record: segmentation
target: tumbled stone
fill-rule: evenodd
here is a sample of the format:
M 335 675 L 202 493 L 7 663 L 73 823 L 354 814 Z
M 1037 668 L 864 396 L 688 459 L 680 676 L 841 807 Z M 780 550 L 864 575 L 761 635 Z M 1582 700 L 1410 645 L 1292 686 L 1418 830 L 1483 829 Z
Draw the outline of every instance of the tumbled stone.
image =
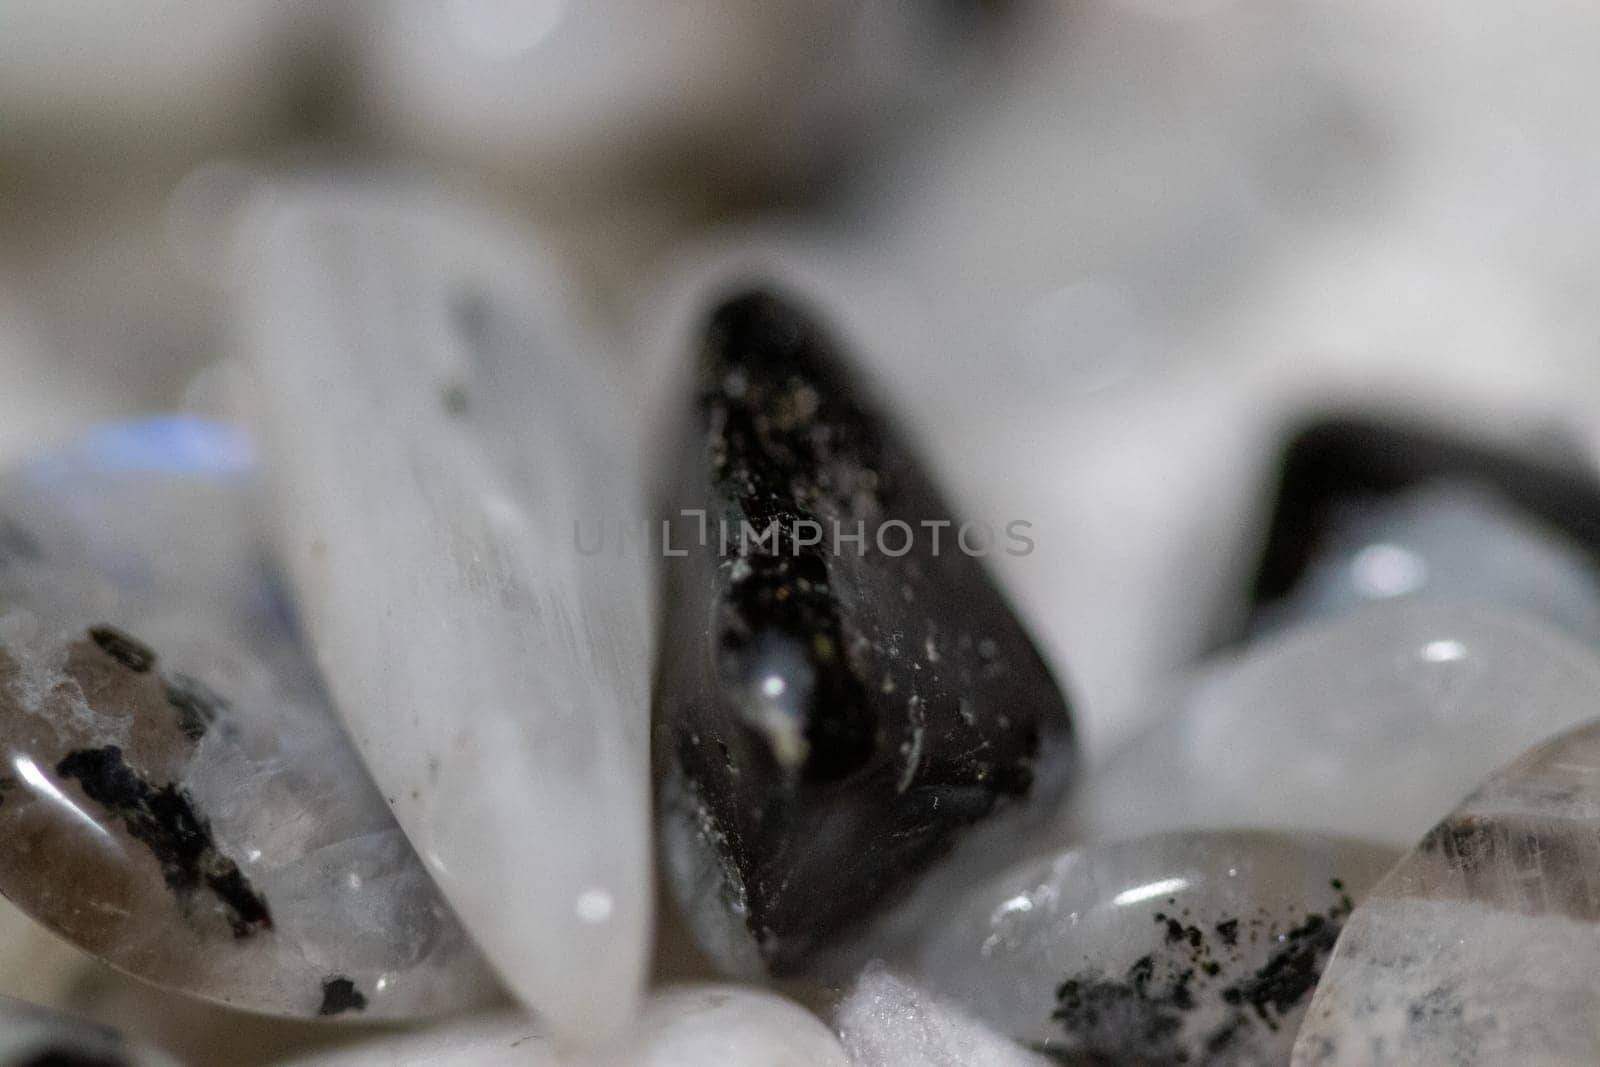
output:
M 304 1017 L 403 1018 L 456 1009 L 493 993 L 489 974 L 392 818 L 335 720 L 257 536 L 249 446 L 238 434 L 215 423 L 176 416 L 102 428 L 21 467 L 0 482 L 0 892 L 59 935 L 137 978 L 250 1011 Z
M 868 966 L 835 1010 L 832 1020 L 855 1067 L 1047 1067 L 1050 1060 L 1029 1050 L 879 964 Z
M 175 1061 L 160 1052 L 131 1043 L 114 1030 L 15 999 L 0 997 L 0 1062 L 18 1067 L 176 1067 Z
M 612 1048 L 587 1052 L 575 1051 L 552 1040 L 538 1021 L 510 1013 L 471 1018 L 422 1031 L 370 1040 L 342 1051 L 317 1053 L 284 1067 L 553 1067 L 846 1067 L 849 1061 L 835 1036 L 814 1016 L 792 1002 L 768 992 L 734 986 L 692 985 L 660 989 L 646 999 L 635 1033 L 627 1040 L 612 1034 Z
M 753 289 L 720 299 L 703 321 L 686 429 L 676 454 L 665 576 L 666 621 L 658 684 L 655 742 L 663 838 L 670 883 L 705 948 L 725 967 L 741 973 L 801 971 L 851 927 L 905 899 L 921 878 L 982 827 L 990 845 L 1056 799 L 1067 780 L 1073 749 L 1068 709 L 1051 674 L 976 557 L 957 544 L 961 524 L 848 367 L 848 355 L 814 314 L 773 291 Z M 982 835 L 965 843 L 969 857 L 983 847 Z
M 652 924 L 648 726 L 653 589 L 646 558 L 588 551 L 574 529 L 641 513 L 637 416 L 601 339 L 582 325 L 582 305 L 529 235 L 514 233 L 501 219 L 418 189 L 399 194 L 377 183 L 308 181 L 279 188 L 259 222 L 254 261 L 242 287 L 244 331 L 272 487 L 278 546 L 338 710 L 379 786 L 446 896 L 513 993 L 569 1041 L 593 1041 L 628 1024 L 642 991 Z
M 1374 419 L 1338 417 L 1316 421 L 1299 432 L 1286 447 L 1265 544 L 1253 583 L 1249 629 L 1257 633 L 1349 609 L 1363 602 L 1424 593 L 1470 599 L 1535 614 L 1600 644 L 1600 482 L 1586 464 L 1556 452 L 1485 444 L 1429 427 Z
M 1600 661 L 1594 651 L 1535 621 L 1463 603 L 1420 599 L 1371 607 L 1332 623 L 1310 626 L 1254 646 L 1240 657 L 1211 666 L 1181 692 L 1170 715 L 1085 780 L 1063 810 L 1062 843 L 1184 828 L 1275 827 L 1359 836 L 1407 848 L 1490 770 L 1540 738 L 1590 717 L 1600 688 Z
M 1589 643 L 1600 646 L 1600 572 L 1592 558 L 1568 538 L 1510 506 L 1497 495 L 1472 485 L 1443 484 L 1401 492 L 1391 499 L 1355 506 L 1329 529 L 1318 559 L 1309 565 L 1301 582 L 1260 622 L 1273 629 L 1289 629 L 1306 621 L 1340 616 L 1371 602 L 1411 596 L 1448 597 L 1473 601 L 1534 616 Z
M 1295 1065 L 1430 1065 L 1587 1064 L 1600 1063 L 1600 982 L 1595 978 L 1600 960 L 1600 723 L 1591 722 L 1534 748 L 1496 773 L 1427 834 L 1354 912 L 1345 926 L 1294 1049 Z
M 970 1010 L 1001 1032 L 1064 1062 L 1108 1062 L 1123 1065 L 1190 1063 L 1230 1065 L 1283 1063 L 1320 971 L 1353 904 L 1392 865 L 1395 851 L 1348 839 L 1252 832 L 1162 835 L 1089 845 L 1016 866 L 968 895 L 929 936 L 918 969 L 929 988 Z

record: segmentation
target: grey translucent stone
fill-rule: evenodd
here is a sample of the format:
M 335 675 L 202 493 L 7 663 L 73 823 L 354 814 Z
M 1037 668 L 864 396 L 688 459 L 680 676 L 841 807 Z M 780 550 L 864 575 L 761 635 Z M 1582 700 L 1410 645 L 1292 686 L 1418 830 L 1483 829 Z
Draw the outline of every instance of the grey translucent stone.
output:
M 1600 842 L 1600 722 L 1592 722 L 1538 746 L 1496 773 L 1424 838 L 1352 914 L 1321 982 L 1294 1050 L 1295 1065 L 1590 1065 L 1600 1062 Z
M 154 1050 L 130 1043 L 117 1031 L 18 1000 L 0 997 L 0 1063 L 22 1067 L 178 1067 L 174 1060 Z
M 1589 557 L 1568 537 L 1508 503 L 1497 494 L 1470 484 L 1442 484 L 1414 489 L 1393 498 L 1358 504 L 1334 528 L 1322 558 L 1311 565 L 1300 586 L 1259 621 L 1276 629 L 1288 629 L 1305 621 L 1341 615 L 1373 601 L 1423 594 L 1468 599 L 1536 616 L 1589 642 L 1600 644 L 1600 576 Z
M 1539 739 L 1592 716 L 1600 686 L 1600 660 L 1592 650 L 1534 620 L 1468 604 L 1420 598 L 1366 609 L 1331 623 L 1309 626 L 1265 642 L 1205 670 L 1181 693 L 1171 714 L 1086 779 L 1064 808 L 1061 843 L 1184 828 L 1254 827 L 1327 832 L 1409 846 L 1492 769 Z
M 1319 972 L 1353 903 L 1392 866 L 1396 852 L 1363 842 L 1311 835 L 1235 832 L 1162 835 L 1089 845 L 1017 866 L 968 895 L 931 934 L 918 959 L 921 979 L 935 992 L 966 1008 L 998 1030 L 1067 1063 L 1100 1056 L 1115 1064 L 1282 1064 Z
M 136 978 L 251 1011 L 280 1015 L 403 1018 L 447 1011 L 485 998 L 495 988 L 480 959 L 399 830 L 335 720 L 257 540 L 250 449 L 243 437 L 216 423 L 175 416 L 99 428 L 0 479 L 0 891 L 56 933 Z

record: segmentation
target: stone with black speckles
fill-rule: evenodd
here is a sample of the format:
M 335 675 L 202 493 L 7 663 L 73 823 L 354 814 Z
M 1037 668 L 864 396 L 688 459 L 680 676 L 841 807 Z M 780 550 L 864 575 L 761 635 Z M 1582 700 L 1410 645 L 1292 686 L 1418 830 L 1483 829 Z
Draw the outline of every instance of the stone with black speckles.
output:
M 1013 833 L 1060 796 L 1072 771 L 1074 746 L 1069 709 L 1059 686 L 978 557 L 959 547 L 963 517 L 949 508 L 911 448 L 852 367 L 849 349 L 817 311 L 776 290 L 757 287 L 716 298 L 694 339 L 693 388 L 675 457 L 668 517 L 672 555 L 664 560 L 665 641 L 658 678 L 654 743 L 669 880 L 705 948 L 730 972 L 791 974 L 811 968 L 823 953 L 847 962 L 856 934 L 963 866 L 954 854 Z M 966 541 L 976 552 L 981 539 L 973 526 Z
M 1319 985 L 1294 1050 L 1295 1067 L 1448 1067 L 1509 1064 L 1586 1065 L 1600 1062 L 1600 906 L 1600 722 L 1590 722 L 1539 745 L 1497 771 L 1426 835 L 1350 916 Z
M 1347 839 L 1254 831 L 1162 835 L 1089 845 L 1015 867 L 968 895 L 948 912 L 917 955 L 918 974 L 930 989 L 1031 1048 L 1067 1063 L 1104 1062 L 1128 1065 L 1208 1064 L 1217 1067 L 1282 1064 L 1342 923 L 1365 891 L 1382 877 L 1397 855 L 1387 848 Z
M 0 513 L 26 532 L 34 551 L 0 569 L 0 837 L 0 892 L 56 934 L 138 979 L 260 1013 L 315 1018 L 328 1003 L 323 982 L 332 971 L 353 986 L 337 1003 L 348 1009 L 365 997 L 365 1017 L 402 1020 L 458 1009 L 493 996 L 494 982 L 389 813 L 336 721 L 257 537 L 247 446 L 235 431 L 194 418 L 161 418 L 98 429 L 0 478 Z

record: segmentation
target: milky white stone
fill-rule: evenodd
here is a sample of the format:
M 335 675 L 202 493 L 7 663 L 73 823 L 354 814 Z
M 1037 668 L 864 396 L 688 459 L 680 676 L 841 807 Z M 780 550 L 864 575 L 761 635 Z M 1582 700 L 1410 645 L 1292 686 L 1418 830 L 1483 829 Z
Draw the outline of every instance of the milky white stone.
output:
M 1414 595 L 1448 596 L 1478 601 L 1533 615 L 1590 643 L 1600 645 L 1600 575 L 1576 543 L 1489 491 L 1469 484 L 1442 483 L 1405 492 L 1394 499 L 1359 507 L 1333 530 L 1324 555 L 1310 566 L 1299 587 L 1261 623 L 1286 630 L 1301 621 L 1341 614 L 1370 602 Z
M 1468 604 L 1422 599 L 1376 606 L 1328 624 L 1301 628 L 1207 669 L 1178 698 L 1171 714 L 1086 780 L 1064 809 L 1064 840 L 1082 840 L 1182 828 L 1267 827 L 1351 835 L 1407 846 L 1444 814 L 1491 769 L 1530 744 L 1591 716 L 1600 683 L 1600 663 L 1591 650 L 1538 622 Z
M 1294 1050 L 1295 1065 L 1592 1064 L 1600 1060 L 1600 986 L 1594 979 L 1600 948 L 1600 725 L 1591 722 L 1530 751 L 1498 772 L 1428 834 L 1352 915 L 1319 986 Z
M 667 6 L 643 0 L 386 0 L 354 8 L 360 96 L 377 122 L 426 152 L 456 154 L 476 163 L 513 170 L 535 182 L 574 184 L 575 178 L 621 185 L 644 171 L 693 163 L 698 177 L 710 171 L 735 181 L 765 180 L 833 161 L 842 139 L 888 111 L 949 85 L 978 30 L 978 12 L 900 1 L 742 4 L 718 0 L 682 0 Z
M 931 989 L 970 1010 L 1002 1033 L 1058 1056 L 1097 1055 L 1117 1063 L 1275 1064 L 1283 1062 L 1316 978 L 1353 903 L 1392 866 L 1396 851 L 1354 840 L 1257 832 L 1164 834 L 1089 845 L 1018 865 L 968 894 L 929 935 L 919 957 L 919 976 Z
M 365 1042 L 346 1051 L 308 1056 L 284 1067 L 584 1067 L 830 1067 L 843 1067 L 850 1063 L 838 1041 L 819 1020 L 791 1002 L 770 993 L 733 986 L 700 985 L 669 988 L 653 994 L 646 1001 L 634 1036 L 612 1050 L 584 1053 L 561 1047 L 547 1038 L 537 1022 L 511 1014 L 473 1018 L 430 1030 Z
M 835 1011 L 833 1021 L 855 1067 L 1041 1067 L 1051 1061 L 1031 1052 L 948 1003 L 938 999 L 878 964 L 868 967 Z
M 130 1043 L 115 1031 L 22 1001 L 0 997 L 0 1059 L 9 1064 L 71 1067 L 76 1064 L 127 1067 L 177 1067 L 174 1060 L 157 1051 Z
M 646 965 L 651 918 L 648 775 L 649 562 L 643 552 L 584 554 L 575 525 L 606 520 L 638 528 L 636 419 L 627 393 L 609 376 L 608 353 L 574 323 L 575 308 L 529 239 L 499 221 L 416 194 L 392 194 L 307 185 L 282 189 L 258 227 L 259 254 L 243 287 L 245 325 L 281 525 L 279 543 L 339 711 L 401 823 L 457 911 L 514 992 L 560 1035 L 594 1040 L 630 1018 Z
M 493 980 L 385 806 L 332 713 L 266 557 L 252 490 L 253 462 L 249 442 L 227 427 L 184 416 L 101 426 L 67 446 L 36 457 L 0 481 L 0 793 L 0 893 L 66 940 L 145 981 L 252 1011 L 277 1015 L 406 1018 L 462 1008 L 494 994 Z

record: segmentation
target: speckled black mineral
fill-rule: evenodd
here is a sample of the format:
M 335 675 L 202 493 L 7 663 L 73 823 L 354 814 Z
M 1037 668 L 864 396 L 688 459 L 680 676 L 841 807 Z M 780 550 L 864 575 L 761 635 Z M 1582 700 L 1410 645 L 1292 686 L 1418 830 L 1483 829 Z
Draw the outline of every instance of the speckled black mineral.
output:
M 675 890 L 702 929 L 707 893 L 716 893 L 774 974 L 803 970 L 812 954 L 903 894 L 972 827 L 1023 803 L 1049 805 L 1065 786 L 1073 750 L 1069 713 L 1059 687 L 978 559 L 955 542 L 961 518 L 950 511 L 907 446 L 847 368 L 847 356 L 813 315 L 769 291 L 753 289 L 717 305 L 702 334 L 689 429 L 681 445 L 670 507 L 672 549 L 688 555 L 664 560 L 664 628 L 655 731 L 666 845 L 698 852 L 692 859 L 668 857 L 669 871 L 695 867 L 702 875 L 676 877 Z

